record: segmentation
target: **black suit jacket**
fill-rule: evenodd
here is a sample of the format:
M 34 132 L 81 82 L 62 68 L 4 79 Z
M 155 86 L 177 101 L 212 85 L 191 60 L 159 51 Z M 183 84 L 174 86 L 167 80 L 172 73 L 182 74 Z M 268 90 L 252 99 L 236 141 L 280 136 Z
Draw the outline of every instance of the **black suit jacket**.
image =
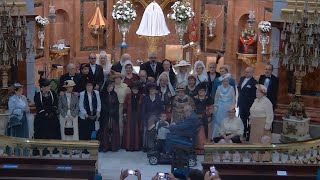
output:
M 208 88 L 209 95 L 211 95 L 214 78 L 213 80 L 211 80 L 210 74 L 209 70 L 207 73 L 209 85 Z M 216 77 L 215 78 L 217 78 L 221 76 L 222 75 L 218 72 L 216 72 Z
M 69 74 L 70 73 L 64 74 L 60 76 L 59 86 L 58 91 L 59 94 L 60 92 L 65 90 L 66 89 L 61 86 L 63 86 L 65 81 L 68 80 L 72 80 L 72 78 Z M 73 90 L 73 92 L 80 92 L 80 89 L 81 75 L 77 73 L 73 76 L 73 81 L 74 81 L 76 85 Z
M 95 73 L 94 75 L 90 66 L 89 71 L 89 79 L 99 86 L 101 88 L 104 82 L 104 80 L 103 67 L 100 65 L 96 64 L 96 68 Z
M 156 70 L 155 74 L 153 70 L 152 70 L 150 62 L 147 62 L 140 65 L 140 70 L 145 70 L 147 72 L 147 76 L 150 77 L 156 78 L 154 79 L 157 80 L 157 79 L 162 72 L 163 72 L 163 68 L 161 63 L 159 62 L 158 61 L 156 66 Z
M 277 105 L 277 97 L 278 91 L 279 81 L 277 77 L 273 75 L 271 75 L 270 82 L 269 81 L 269 86 L 267 88 L 267 95 L 268 99 L 272 102 L 273 106 L 273 109 L 275 109 Z M 265 75 L 261 75 L 259 79 L 259 84 L 265 85 L 264 84 L 266 77 Z
M 257 84 L 257 81 L 252 77 L 248 80 L 246 84 L 241 89 L 242 84 L 245 79 L 244 75 L 242 78 L 241 76 L 239 83 L 237 87 L 238 91 L 238 100 L 237 104 L 243 111 L 248 112 L 249 112 L 252 105 L 256 97 L 256 89 L 255 85 Z
M 117 72 L 121 73 L 122 69 L 122 66 L 120 62 L 116 62 L 118 63 L 112 65 L 111 69 Z

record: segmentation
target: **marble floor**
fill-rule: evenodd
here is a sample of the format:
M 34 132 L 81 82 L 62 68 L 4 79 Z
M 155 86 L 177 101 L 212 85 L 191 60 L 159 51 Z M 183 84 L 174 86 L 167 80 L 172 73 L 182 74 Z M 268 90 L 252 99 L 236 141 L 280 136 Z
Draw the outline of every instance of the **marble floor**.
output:
M 115 152 L 99 153 L 98 166 L 99 171 L 101 174 L 104 180 L 118 180 L 120 175 L 121 169 L 139 169 L 142 174 L 142 180 L 150 180 L 158 172 L 170 172 L 172 166 L 168 165 L 155 165 L 153 166 L 149 164 L 148 159 L 146 153 L 142 152 L 127 152 L 124 150 L 120 150 L 119 152 Z M 201 162 L 202 162 L 204 157 L 202 155 L 198 155 L 197 166 L 193 168 L 202 170 Z M 272 134 L 273 143 L 279 143 L 280 134 Z M 127 178 L 126 180 L 136 180 L 136 177 L 132 176 Z

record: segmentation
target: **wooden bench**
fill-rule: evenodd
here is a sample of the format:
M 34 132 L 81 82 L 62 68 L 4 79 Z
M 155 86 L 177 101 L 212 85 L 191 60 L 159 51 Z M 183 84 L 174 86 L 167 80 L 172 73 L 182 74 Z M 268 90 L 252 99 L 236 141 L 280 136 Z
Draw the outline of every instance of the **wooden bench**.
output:
M 86 159 L 66 158 L 62 158 L 28 157 L 6 157 L 2 156 L 0 159 L 0 178 L 10 179 L 9 177 L 16 179 L 18 179 L 18 177 L 26 179 L 61 179 L 81 179 L 94 180 L 96 171 L 96 159 Z
M 266 163 L 231 163 L 224 162 L 226 163 L 220 162 L 221 163 L 213 162 L 202 162 L 203 170 L 205 172 L 207 172 L 213 164 L 218 171 L 221 179 L 226 180 L 240 179 L 251 180 L 271 180 L 269 179 L 276 180 L 305 180 L 316 179 L 317 172 L 320 165 L 314 164 L 288 164 Z M 278 172 L 281 173 L 285 172 L 288 175 L 278 175 Z

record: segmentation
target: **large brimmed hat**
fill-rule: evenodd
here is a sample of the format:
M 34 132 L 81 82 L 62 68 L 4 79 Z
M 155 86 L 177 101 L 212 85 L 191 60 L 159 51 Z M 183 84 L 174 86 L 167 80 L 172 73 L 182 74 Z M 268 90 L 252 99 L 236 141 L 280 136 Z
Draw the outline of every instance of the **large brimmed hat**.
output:
M 173 66 L 176 67 L 181 67 L 186 66 L 190 66 L 192 65 L 188 62 L 184 60 L 180 60 L 182 61 L 179 61 L 179 63 Z
M 63 87 L 65 88 L 69 87 L 73 87 L 76 86 L 75 82 L 72 80 L 66 80 L 64 83 Z
M 179 84 L 176 88 L 176 92 L 181 91 L 185 91 L 186 90 L 186 86 L 182 84 Z
M 267 89 L 264 85 L 260 84 L 256 84 L 255 87 L 261 92 L 266 94 L 267 93 Z
M 122 78 L 123 77 L 122 74 L 113 70 L 111 70 L 109 76 L 109 80 L 114 81 L 114 79 L 118 78 Z
M 13 84 L 14 88 L 20 88 L 24 86 L 19 83 L 15 83 Z

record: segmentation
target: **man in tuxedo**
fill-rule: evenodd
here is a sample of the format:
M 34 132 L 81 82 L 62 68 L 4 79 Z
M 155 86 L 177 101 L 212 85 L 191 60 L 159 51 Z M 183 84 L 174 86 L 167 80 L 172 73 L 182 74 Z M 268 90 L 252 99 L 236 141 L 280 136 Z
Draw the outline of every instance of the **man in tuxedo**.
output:
M 149 61 L 140 65 L 140 70 L 145 70 L 147 72 L 148 80 L 148 81 L 152 82 L 156 82 L 157 79 L 163 70 L 162 64 L 159 62 L 157 62 L 157 54 L 154 52 L 150 52 L 148 56 Z
M 64 92 L 65 88 L 63 88 L 64 82 L 67 80 L 72 80 L 74 81 L 76 85 L 73 90 L 75 95 L 79 96 L 80 91 L 79 87 L 81 79 L 81 75 L 77 73 L 76 72 L 76 66 L 74 64 L 70 63 L 67 66 L 67 73 L 60 76 L 59 85 L 58 91 L 60 95 L 63 95 L 63 90 Z
M 248 124 L 250 113 L 250 109 L 256 97 L 256 89 L 255 85 L 257 84 L 256 80 L 253 77 L 254 71 L 253 67 L 247 67 L 245 70 L 245 76 L 241 77 L 239 83 L 237 87 L 238 91 L 238 100 L 237 105 L 239 108 L 239 115 L 243 122 L 244 126 L 244 137 L 249 137 L 249 129 Z
M 104 81 L 103 67 L 100 65 L 96 64 L 96 55 L 93 53 L 92 52 L 89 56 L 90 69 L 89 70 L 89 80 L 90 80 L 96 84 L 94 88 L 95 90 L 99 90 L 102 85 Z
M 273 70 L 273 66 L 272 64 L 268 64 L 266 65 L 265 74 L 260 76 L 259 80 L 259 84 L 260 84 L 264 85 L 267 89 L 267 96 L 269 100 L 270 100 L 273 105 L 273 109 L 274 111 L 277 105 L 277 98 L 279 82 L 278 78 L 276 76 L 272 75 Z
M 121 73 L 122 69 L 122 65 L 128 60 L 131 61 L 131 57 L 130 54 L 126 53 L 122 55 L 119 62 L 118 62 L 113 65 L 112 65 L 111 69 L 117 72 Z

